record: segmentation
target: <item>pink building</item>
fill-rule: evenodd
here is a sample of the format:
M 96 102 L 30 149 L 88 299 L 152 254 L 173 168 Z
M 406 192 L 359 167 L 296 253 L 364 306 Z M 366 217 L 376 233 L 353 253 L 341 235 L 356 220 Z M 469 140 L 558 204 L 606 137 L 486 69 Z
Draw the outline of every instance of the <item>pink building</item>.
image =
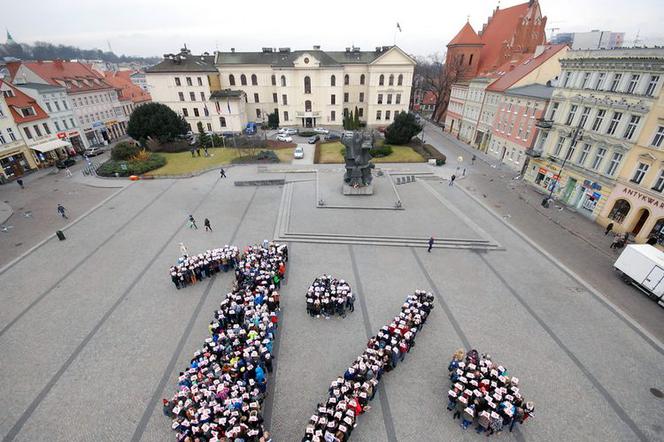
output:
M 498 158 L 504 163 L 517 170 L 524 170 L 528 162 L 529 156 L 532 152 L 538 131 L 537 125 L 545 113 L 553 91 L 554 87 L 538 84 L 534 84 L 526 86 L 509 88 L 503 94 L 493 121 L 492 138 L 489 146 L 488 153 Z

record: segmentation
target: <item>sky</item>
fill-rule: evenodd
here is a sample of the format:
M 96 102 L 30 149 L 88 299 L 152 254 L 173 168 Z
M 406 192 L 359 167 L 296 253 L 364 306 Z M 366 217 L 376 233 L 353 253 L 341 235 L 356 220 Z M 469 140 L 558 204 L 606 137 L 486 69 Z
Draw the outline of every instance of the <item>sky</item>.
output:
M 263 47 L 289 47 L 293 49 L 306 49 L 319 44 L 323 50 L 340 50 L 353 45 L 368 50 L 395 43 L 410 54 L 424 56 L 445 51 L 445 46 L 469 18 L 471 25 L 478 30 L 498 4 L 498 0 L 427 0 L 403 1 L 339 0 L 328 2 L 317 0 L 250 1 L 208 0 L 37 0 L 0 0 L 0 27 L 6 28 L 17 42 L 33 43 L 41 41 L 108 50 L 109 44 L 116 54 L 158 56 L 177 51 L 185 43 L 194 53 L 228 51 L 232 47 L 239 51 L 256 51 Z M 588 31 L 594 29 L 624 32 L 626 44 L 633 43 L 638 32 L 640 45 L 664 45 L 664 0 L 540 0 L 543 14 L 548 17 L 547 37 L 551 28 L 560 28 L 556 32 Z M 503 9 L 521 2 L 511 0 L 502 0 L 500 4 Z M 397 22 L 401 25 L 402 33 L 396 29 Z

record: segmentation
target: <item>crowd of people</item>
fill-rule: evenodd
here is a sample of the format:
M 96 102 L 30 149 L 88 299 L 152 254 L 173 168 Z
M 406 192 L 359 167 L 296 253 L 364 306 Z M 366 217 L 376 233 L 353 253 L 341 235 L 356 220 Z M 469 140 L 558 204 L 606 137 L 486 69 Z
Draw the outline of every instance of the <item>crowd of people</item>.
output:
M 319 318 L 321 314 L 327 319 L 336 314 L 342 317 L 346 317 L 346 312 L 354 312 L 354 306 L 355 296 L 351 289 L 349 284 L 343 279 L 337 279 L 329 275 L 324 274 L 315 279 L 306 294 L 306 301 L 307 311 L 310 316 Z
M 420 331 L 433 307 L 433 294 L 418 290 L 406 298 L 400 312 L 389 325 L 382 327 L 376 336 L 372 337 L 368 342 L 366 350 L 355 360 L 342 376 L 331 383 L 326 401 L 318 404 L 316 412 L 312 415 L 306 428 L 302 442 L 344 442 L 349 440 L 358 416 L 370 409 L 369 402 L 373 399 L 383 375 L 396 367 L 399 361 L 403 361 L 407 353 L 414 347 L 416 335 Z
M 491 356 L 486 354 L 480 356 L 477 351 L 473 349 L 466 354 L 463 350 L 458 350 L 454 355 L 448 367 L 451 386 L 448 392 L 448 404 L 447 409 L 454 412 L 453 419 L 461 418 L 461 427 L 465 430 L 475 422 L 477 433 L 486 432 L 487 437 L 500 432 L 507 428 L 512 432 L 515 426 L 534 416 L 534 403 L 525 401 L 520 391 L 518 378 L 510 376 L 504 367 L 492 361 Z
M 213 442 L 240 441 L 249 442 L 267 442 L 271 439 L 263 424 L 262 405 L 267 393 L 267 375 L 273 371 L 273 343 L 277 331 L 280 307 L 278 289 L 274 282 L 275 275 L 283 278 L 288 257 L 287 246 L 271 242 L 264 245 L 248 247 L 237 261 L 235 267 L 235 279 L 232 289 L 222 302 L 209 325 L 210 335 L 199 350 L 195 352 L 188 367 L 179 374 L 177 391 L 170 400 L 163 399 L 163 413 L 172 419 L 171 427 L 177 434 L 177 441 L 190 442 L 198 441 Z
M 183 244 L 181 244 L 181 251 L 182 255 L 178 260 L 177 265 L 171 267 L 169 271 L 172 281 L 178 290 L 179 289 L 194 284 L 201 280 L 211 276 L 219 272 L 226 272 L 236 267 L 239 251 L 238 247 L 226 245 L 224 247 L 208 250 L 201 254 L 189 256 Z

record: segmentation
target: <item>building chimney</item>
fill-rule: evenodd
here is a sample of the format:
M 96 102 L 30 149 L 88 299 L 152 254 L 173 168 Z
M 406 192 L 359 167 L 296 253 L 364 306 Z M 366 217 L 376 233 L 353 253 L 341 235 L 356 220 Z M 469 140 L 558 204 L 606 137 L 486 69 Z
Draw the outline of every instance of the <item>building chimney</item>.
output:
M 231 53 L 235 53 L 235 48 L 231 48 Z
M 63 62 L 62 60 L 58 59 L 57 59 L 53 61 L 54 66 L 58 69 L 64 69 Z
M 314 45 L 313 48 L 315 50 L 320 50 L 321 46 L 319 45 Z
M 346 47 L 345 50 L 346 53 L 350 53 L 351 49 L 350 47 Z

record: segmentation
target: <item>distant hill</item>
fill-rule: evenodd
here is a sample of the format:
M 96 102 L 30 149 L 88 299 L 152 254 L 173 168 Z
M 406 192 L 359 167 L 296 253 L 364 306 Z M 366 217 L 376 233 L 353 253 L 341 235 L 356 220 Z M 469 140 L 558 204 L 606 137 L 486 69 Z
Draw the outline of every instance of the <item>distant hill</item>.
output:
M 121 55 L 117 55 L 113 52 L 96 49 L 82 49 L 74 46 L 60 45 L 56 45 L 45 42 L 35 42 L 34 45 L 19 43 L 0 44 L 0 60 L 4 57 L 12 57 L 24 60 L 43 60 L 64 59 L 69 60 L 73 59 L 100 60 L 113 63 L 130 62 L 138 62 L 148 64 L 155 64 L 162 60 L 158 57 L 141 57 Z

